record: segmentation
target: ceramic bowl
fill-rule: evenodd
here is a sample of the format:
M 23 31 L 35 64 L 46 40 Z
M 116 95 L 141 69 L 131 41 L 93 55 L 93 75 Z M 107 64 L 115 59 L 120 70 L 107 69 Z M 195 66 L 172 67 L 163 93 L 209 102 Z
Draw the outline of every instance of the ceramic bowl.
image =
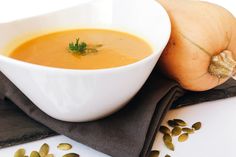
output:
M 123 107 L 141 88 L 151 73 L 161 54 L 169 39 L 171 28 L 169 18 L 166 12 L 160 4 L 153 0 L 84 0 L 82 1 L 78 0 L 78 5 L 74 7 L 43 15 L 26 19 L 22 19 L 12 22 L 0 24 L 0 70 L 42 111 L 56 119 L 73 122 L 81 122 L 95 120 L 111 114 Z M 11 48 L 24 42 L 35 36 L 55 31 L 77 28 L 95 28 L 116 30 L 133 34 L 142 38 L 148 42 L 153 47 L 153 53 L 144 59 L 135 63 L 124 66 L 114 68 L 94 70 L 76 70 L 55 68 L 37 65 L 24 62 L 9 58 L 8 54 Z

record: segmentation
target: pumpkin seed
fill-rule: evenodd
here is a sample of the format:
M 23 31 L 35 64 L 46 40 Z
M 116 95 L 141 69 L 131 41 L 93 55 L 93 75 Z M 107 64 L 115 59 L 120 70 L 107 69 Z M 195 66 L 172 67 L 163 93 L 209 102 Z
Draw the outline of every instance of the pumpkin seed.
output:
M 179 125 L 177 126 L 187 126 L 187 123 L 184 121 L 180 119 L 174 119 L 173 121 Z
M 164 156 L 166 157 L 171 157 L 171 156 L 167 154 L 167 155 Z
M 70 150 L 72 147 L 72 145 L 67 143 L 61 143 L 56 147 L 60 150 Z
M 179 143 L 180 142 L 184 142 L 188 139 L 189 135 L 188 133 L 185 133 L 181 134 L 178 138 Z
M 150 157 L 159 157 L 160 153 L 160 151 L 155 150 L 151 152 Z
M 19 149 L 15 152 L 14 157 L 24 157 L 25 155 L 25 149 L 21 148 L 22 149 Z
M 54 155 L 52 154 L 48 154 L 44 157 L 54 157 Z
M 174 146 L 172 142 L 167 141 L 165 142 L 164 142 L 167 148 L 173 151 L 174 151 Z
M 194 129 L 190 128 L 182 128 L 182 131 L 189 134 L 193 134 L 194 133 Z
M 45 143 L 41 146 L 41 147 L 39 151 L 40 157 L 45 157 L 49 152 L 49 145 Z
M 170 120 L 167 122 L 169 126 L 174 127 L 179 126 L 178 123 L 174 122 L 176 121 Z
M 200 130 L 201 128 L 201 122 L 197 122 L 193 124 L 192 127 L 194 130 Z
M 181 134 L 182 130 L 180 127 L 175 127 L 173 128 L 171 134 L 172 132 L 172 136 L 177 136 Z
M 40 157 L 40 154 L 36 151 L 32 151 L 30 155 L 30 157 Z
M 172 137 L 168 134 L 164 134 L 163 139 L 164 142 L 172 142 Z
M 171 132 L 169 128 L 165 126 L 161 126 L 159 130 L 161 133 L 166 134 L 171 134 Z
M 70 153 L 62 156 L 65 157 L 79 157 L 81 156 L 75 153 Z

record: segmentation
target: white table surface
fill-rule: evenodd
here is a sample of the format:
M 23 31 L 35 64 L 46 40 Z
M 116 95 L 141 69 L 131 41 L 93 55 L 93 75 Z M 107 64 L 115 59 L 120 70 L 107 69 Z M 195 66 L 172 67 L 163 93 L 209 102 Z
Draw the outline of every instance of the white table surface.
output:
M 157 134 L 156 140 L 154 144 L 153 149 L 161 150 L 161 157 L 168 153 L 173 157 L 235 157 L 236 155 L 236 97 L 222 100 L 204 103 L 198 105 L 192 106 L 170 111 L 165 118 L 164 122 L 170 119 L 179 118 L 186 120 L 190 124 L 197 121 L 201 121 L 203 125 L 202 129 L 194 135 L 191 135 L 189 140 L 184 143 L 175 143 L 176 150 L 172 152 L 165 148 L 161 138 L 162 138 L 161 134 Z M 8 0 L 6 1 L 0 0 L 0 22 L 6 22 L 29 16 L 45 13 L 75 5 L 78 3 L 78 0 Z M 107 157 L 109 156 L 95 150 L 61 135 L 37 141 L 3 149 L 0 149 L 0 157 L 12 157 L 15 151 L 19 148 L 25 148 L 28 153 L 33 150 L 38 150 L 41 145 L 45 142 L 54 147 L 51 147 L 51 152 L 55 154 L 55 156 L 62 156 L 65 152 L 56 150 L 57 143 L 66 142 L 73 144 L 73 152 L 77 152 L 83 157 Z M 226 8 L 236 15 L 236 0 L 206 0 L 208 1 L 216 3 Z

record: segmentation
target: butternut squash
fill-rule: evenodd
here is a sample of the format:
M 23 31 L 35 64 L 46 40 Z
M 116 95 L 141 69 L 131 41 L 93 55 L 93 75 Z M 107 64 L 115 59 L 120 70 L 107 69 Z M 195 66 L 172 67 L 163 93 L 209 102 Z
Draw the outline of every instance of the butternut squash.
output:
M 170 40 L 159 61 L 159 65 L 163 72 L 170 77 L 178 81 L 185 89 L 195 91 L 204 91 L 215 87 L 223 83 L 231 77 L 234 77 L 235 73 L 236 59 L 236 19 L 229 11 L 217 5 L 206 2 L 189 0 L 158 0 L 164 7 L 167 11 L 170 17 L 172 26 L 172 31 Z

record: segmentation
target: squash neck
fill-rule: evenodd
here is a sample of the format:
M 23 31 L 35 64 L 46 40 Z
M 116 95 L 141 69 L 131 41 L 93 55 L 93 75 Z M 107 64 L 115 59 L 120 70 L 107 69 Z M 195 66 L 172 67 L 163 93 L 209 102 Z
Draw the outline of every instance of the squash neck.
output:
M 236 66 L 236 62 L 233 57 L 232 52 L 228 50 L 225 50 L 219 54 L 212 57 L 211 60 L 208 70 L 209 73 L 214 76 L 218 77 L 220 79 L 227 79 L 225 78 L 233 77 L 234 78 Z M 236 76 L 235 77 L 236 79 Z

